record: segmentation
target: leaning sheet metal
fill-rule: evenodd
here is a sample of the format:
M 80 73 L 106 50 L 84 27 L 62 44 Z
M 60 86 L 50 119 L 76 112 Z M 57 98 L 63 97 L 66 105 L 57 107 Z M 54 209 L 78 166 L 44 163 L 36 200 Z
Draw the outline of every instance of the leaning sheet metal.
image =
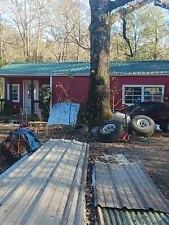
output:
M 12 225 L 16 224 L 23 225 L 37 225 L 64 224 L 75 225 L 84 224 L 85 206 L 84 208 L 85 202 L 84 197 L 87 166 L 87 151 L 88 147 L 87 144 L 75 141 L 62 140 L 50 140 L 47 142 L 38 150 L 32 155 L 16 165 L 12 170 L 2 175 L 0 179 L 0 224 L 7 225 Z
M 145 210 L 152 209 L 156 211 L 169 212 L 169 202 L 156 187 L 147 173 L 140 162 L 136 163 L 132 163 L 113 166 L 108 163 L 95 162 L 95 187 L 96 201 L 96 205 L 100 205 L 102 207 L 107 207 L 112 208 L 121 209 L 125 207 L 128 209 L 140 209 Z

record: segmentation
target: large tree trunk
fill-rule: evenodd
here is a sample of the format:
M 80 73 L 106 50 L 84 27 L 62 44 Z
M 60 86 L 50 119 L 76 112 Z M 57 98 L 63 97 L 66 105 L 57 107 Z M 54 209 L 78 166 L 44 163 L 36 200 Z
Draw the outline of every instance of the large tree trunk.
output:
M 90 127 L 96 126 L 105 120 L 113 118 L 113 115 L 110 108 L 110 86 L 109 82 L 110 50 L 110 33 L 111 25 L 118 19 L 125 17 L 128 14 L 134 11 L 151 2 L 153 0 L 139 0 L 135 1 L 133 0 L 117 0 L 113 1 L 107 0 L 89 0 L 91 9 L 90 39 L 91 48 L 90 51 L 91 66 L 90 71 L 90 83 L 89 90 L 87 107 L 86 112 L 86 118 L 88 123 Z M 113 12 L 111 16 L 110 14 L 111 10 Z M 155 1 L 161 2 L 161 0 L 157 0 Z M 167 7 L 166 3 L 164 7 Z
M 87 109 L 86 114 L 88 123 L 90 127 L 98 125 L 102 122 L 109 119 L 114 118 L 110 108 L 110 89 L 109 85 L 110 85 L 109 79 L 110 51 L 110 13 L 108 9 L 108 4 L 109 0 L 90 0 L 91 14 L 90 34 L 91 50 L 90 57 L 91 61 L 90 74 L 90 82 L 88 98 Z

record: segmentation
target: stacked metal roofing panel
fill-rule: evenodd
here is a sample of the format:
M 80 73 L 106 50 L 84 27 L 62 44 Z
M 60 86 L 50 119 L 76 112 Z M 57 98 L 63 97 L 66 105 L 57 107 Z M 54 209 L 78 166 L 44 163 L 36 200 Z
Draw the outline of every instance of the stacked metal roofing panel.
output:
M 120 165 L 114 165 L 107 163 L 95 162 L 95 168 L 93 176 L 93 181 L 95 193 L 95 205 L 97 208 L 99 219 L 99 224 L 102 225 L 169 225 L 169 202 L 156 187 L 140 162 L 134 163 L 129 163 L 128 161 L 120 158 Z
M 135 163 L 123 164 L 114 166 L 108 163 L 95 162 L 96 170 L 96 204 L 105 207 L 116 208 L 121 209 L 125 207 L 128 209 L 140 209 L 145 210 L 152 209 L 158 211 L 165 212 L 169 212 L 169 202 L 162 194 L 152 181 L 149 176 L 146 172 L 143 166 L 140 162 Z
M 151 210 L 146 211 L 140 210 L 130 210 L 124 209 L 122 210 L 118 209 L 106 208 L 98 207 L 99 217 L 99 224 L 102 225 L 169 225 L 169 214 L 164 213 L 160 212 L 151 211 Z
M 32 225 L 60 224 L 79 225 L 84 224 L 85 214 L 85 188 L 87 165 L 87 151 L 88 147 L 87 144 L 75 141 L 62 140 L 50 140 L 46 143 L 32 155 L 17 163 L 9 170 L 2 174 L 0 178 L 0 224 L 5 225 L 15 225 L 13 224 Z

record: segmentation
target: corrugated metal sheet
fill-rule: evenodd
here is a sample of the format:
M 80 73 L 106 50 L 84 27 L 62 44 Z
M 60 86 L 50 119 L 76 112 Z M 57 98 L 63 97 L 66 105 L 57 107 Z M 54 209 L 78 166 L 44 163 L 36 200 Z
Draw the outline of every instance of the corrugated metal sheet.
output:
M 3 75 L 22 75 L 24 74 L 28 76 L 34 75 L 39 76 L 53 75 L 56 76 L 66 75 L 69 76 L 73 75 L 76 76 L 85 75 L 89 75 L 90 71 L 90 62 L 50 62 L 34 63 L 30 62 L 26 63 L 24 62 L 22 63 L 12 63 L 5 66 L 0 69 L 0 74 Z M 110 71 L 112 74 L 133 75 L 149 75 L 151 74 L 156 75 L 165 74 L 169 75 L 169 61 L 167 60 L 160 60 L 152 61 L 154 60 L 150 61 L 114 61 L 110 63 Z
M 66 125 L 75 125 L 77 120 L 77 117 L 80 106 L 80 104 L 71 102 L 63 102 L 61 103 L 57 103 L 53 105 L 50 111 L 50 115 L 48 119 L 48 123 L 46 124 L 51 125 L 59 124 Z
M 157 212 L 152 211 L 132 210 L 123 209 L 123 210 L 107 208 L 98 207 L 99 220 L 99 224 L 102 225 L 168 225 L 169 223 L 169 214 Z
M 151 179 L 140 162 L 134 163 L 124 164 L 113 166 L 109 163 L 95 162 L 95 187 L 96 201 L 96 205 L 100 205 L 102 207 L 116 208 L 121 209 L 125 207 L 128 209 L 140 209 L 144 210 L 153 209 L 156 211 L 169 212 L 169 202 L 156 187 Z
M 74 141 L 52 139 L 47 142 L 31 156 L 23 159 L 3 174 L 0 176 L 0 224 L 5 225 L 32 225 L 48 225 L 52 224 L 63 225 L 69 224 L 70 225 L 78 225 L 84 224 L 85 212 L 85 188 L 87 165 L 87 151 L 88 147 L 86 143 Z

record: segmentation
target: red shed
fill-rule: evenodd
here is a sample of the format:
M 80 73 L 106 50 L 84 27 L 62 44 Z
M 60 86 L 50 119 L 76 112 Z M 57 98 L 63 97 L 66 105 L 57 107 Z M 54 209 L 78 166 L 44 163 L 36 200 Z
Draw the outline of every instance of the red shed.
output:
M 81 104 L 86 104 L 88 93 L 89 82 L 90 64 L 89 62 L 82 62 L 36 63 L 29 63 L 12 63 L 5 66 L 0 69 L 0 75 L 3 79 L 3 95 L 1 101 L 1 110 L 3 107 L 3 103 L 12 102 L 12 113 L 19 113 L 21 108 L 26 109 L 28 113 L 37 113 L 42 107 L 40 100 L 40 94 L 43 87 L 49 87 L 52 92 L 52 104 L 64 101 L 70 101 L 77 102 Z M 110 91 L 112 108 L 121 108 L 123 103 L 124 104 L 130 105 L 140 101 L 168 101 L 169 95 L 169 61 L 126 61 L 122 62 L 111 62 L 110 69 Z

